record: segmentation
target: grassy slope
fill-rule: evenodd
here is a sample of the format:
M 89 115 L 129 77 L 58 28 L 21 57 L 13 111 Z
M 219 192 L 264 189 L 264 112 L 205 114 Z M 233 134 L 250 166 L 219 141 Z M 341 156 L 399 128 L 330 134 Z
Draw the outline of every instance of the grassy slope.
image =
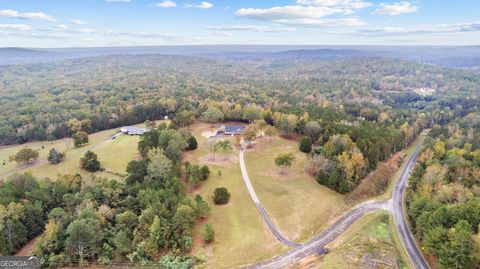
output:
M 342 213 L 348 208 L 345 207 L 343 196 L 317 183 L 314 178 L 303 171 L 307 160 L 307 155 L 299 151 L 297 142 L 275 137 L 271 142 L 269 138 L 262 139 L 246 155 L 246 164 L 251 181 L 259 197 L 271 218 L 280 230 L 291 240 L 302 242 L 306 241 L 323 230 L 332 218 Z M 287 175 L 279 176 L 279 170 L 274 164 L 274 158 L 281 152 L 293 152 L 296 160 L 292 167 L 288 169 Z
M 192 197 L 197 193 L 201 195 L 208 201 L 212 209 L 209 217 L 202 222 L 213 224 L 215 232 L 215 241 L 206 247 L 199 239 L 199 228 L 196 232 L 197 238 L 193 253 L 208 260 L 204 267 L 211 268 L 236 268 L 247 264 L 254 263 L 284 252 L 288 249 L 279 243 L 265 226 L 254 204 L 251 200 L 242 180 L 238 160 L 238 146 L 230 155 L 231 161 L 221 166 L 209 164 L 213 175 L 196 190 L 190 190 Z M 199 149 L 185 154 L 185 159 L 193 163 L 203 163 L 204 159 L 209 156 L 207 144 L 207 139 L 202 136 L 202 132 L 212 130 L 209 124 L 197 124 L 190 129 L 199 143 Z M 222 206 L 214 205 L 211 198 L 214 188 L 224 186 L 231 192 L 231 199 L 228 205 Z M 221 169 L 221 177 L 217 174 Z M 219 155 L 218 160 L 224 157 Z M 232 143 L 236 143 L 232 137 Z
M 394 237 L 396 233 L 393 223 L 393 218 L 385 211 L 377 211 L 366 216 L 358 221 L 329 246 L 332 250 L 331 252 L 315 262 L 317 268 L 363 268 L 361 264 L 362 257 L 366 254 L 370 254 L 377 259 L 385 260 L 391 263 L 393 267 L 378 264 L 379 268 L 398 268 L 397 265 L 399 265 L 403 268 L 409 268 L 405 263 L 405 259 L 400 255 L 398 246 L 395 242 Z M 388 217 L 388 224 L 381 221 L 382 217 Z
M 370 222 L 370 227 L 376 223 L 380 223 L 378 219 L 375 223 L 373 220 L 377 214 L 386 214 L 390 215 L 389 229 L 390 233 L 391 241 L 395 248 L 395 257 L 401 260 L 406 268 L 414 268 L 403 245 L 396 230 L 393 218 L 390 213 L 385 212 L 381 213 L 377 212 L 378 213 L 371 214 L 361 219 L 337 240 L 331 247 L 338 248 L 333 251 L 336 255 L 345 254 L 352 250 L 346 248 L 342 248 L 338 243 L 352 235 L 352 233 L 359 231 L 358 227 L 362 227 L 363 224 Z M 401 154 L 405 154 L 403 164 L 399 167 L 395 173 L 391 175 L 390 181 L 388 186 L 384 193 L 371 199 L 380 201 L 391 199 L 394 186 L 406 164 L 406 162 L 415 149 L 423 135 L 417 139 L 401 152 Z M 325 268 L 338 268 L 336 267 L 329 267 L 326 264 Z M 332 265 L 335 264 L 335 260 L 333 260 Z M 320 268 L 324 268 L 324 266 L 320 266 Z M 367 229 L 368 225 L 364 227 Z M 341 251 L 347 251 L 344 253 Z
M 31 171 L 37 178 L 42 178 L 46 177 L 55 178 L 58 173 L 63 174 L 67 173 L 72 174 L 78 173 L 83 176 L 88 176 L 88 172 L 79 167 L 79 160 L 87 150 L 92 150 L 97 154 L 102 165 L 106 170 L 105 172 L 98 172 L 94 175 L 118 178 L 118 174 L 125 174 L 126 167 L 129 161 L 133 159 L 138 155 L 137 144 L 139 140 L 139 136 L 121 136 L 114 140 L 109 139 L 112 135 L 116 133 L 118 129 L 111 129 L 95 133 L 89 135 L 89 143 L 79 148 L 74 148 L 73 143 L 71 139 L 64 139 L 52 141 L 35 142 L 18 145 L 9 146 L 0 148 L 0 175 L 4 175 L 13 172 L 22 172 Z M 17 151 L 24 147 L 28 147 L 39 151 L 40 157 L 32 167 L 26 167 L 18 165 L 14 162 L 8 162 L 8 156 L 15 154 Z M 56 165 L 52 165 L 47 162 L 47 155 L 51 148 L 55 148 L 66 153 L 66 159 L 60 164 Z M 6 165 L 2 165 L 2 160 L 7 160 Z

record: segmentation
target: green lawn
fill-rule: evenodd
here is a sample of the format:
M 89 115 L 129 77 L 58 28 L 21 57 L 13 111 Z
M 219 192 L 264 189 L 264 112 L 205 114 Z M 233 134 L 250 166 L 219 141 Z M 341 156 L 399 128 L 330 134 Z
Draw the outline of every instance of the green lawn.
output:
M 139 140 L 139 136 L 131 136 L 123 135 L 114 140 L 109 139 L 118 129 L 110 129 L 89 135 L 89 143 L 79 148 L 73 147 L 73 142 L 70 138 L 52 141 L 34 142 L 18 145 L 0 147 L 0 177 L 13 172 L 31 172 L 38 178 L 49 177 L 53 179 L 59 174 L 74 174 L 78 173 L 84 177 L 90 174 L 79 167 L 79 162 L 81 158 L 87 150 L 92 150 L 97 154 L 102 166 L 106 171 L 94 173 L 97 176 L 103 176 L 111 178 L 118 178 L 125 173 L 126 167 L 129 161 L 136 158 L 138 154 L 137 148 L 137 144 Z M 40 155 L 38 160 L 30 167 L 21 166 L 14 162 L 9 162 L 8 157 L 14 154 L 24 147 L 28 147 L 39 151 Z M 66 159 L 57 165 L 48 164 L 47 157 L 51 147 L 66 153 Z M 2 165 L 4 160 L 6 160 L 6 164 Z M 139 124 L 135 126 L 141 126 L 144 124 Z
M 343 196 L 317 183 L 314 178 L 306 173 L 304 169 L 308 155 L 299 151 L 297 142 L 276 137 L 271 140 L 267 138 L 262 139 L 250 150 L 246 154 L 246 165 L 250 178 L 259 198 L 270 216 L 281 232 L 291 240 L 298 242 L 303 242 L 307 241 L 327 227 L 330 220 L 348 209 L 344 202 Z M 296 160 L 292 167 L 288 169 L 286 175 L 279 175 L 279 169 L 274 164 L 274 159 L 278 154 L 285 152 L 293 152 Z
M 229 155 L 230 161 L 217 164 L 208 163 L 213 175 L 196 190 L 190 190 L 193 197 L 197 192 L 208 201 L 212 209 L 210 215 L 203 223 L 211 223 L 215 230 L 215 242 L 205 246 L 199 238 L 199 233 L 197 228 L 194 254 L 206 259 L 205 268 L 236 268 L 270 258 L 287 250 L 287 248 L 279 243 L 264 224 L 242 181 L 238 160 L 238 147 L 236 146 L 233 152 Z M 186 153 L 184 159 L 194 163 L 204 163 L 209 156 L 206 138 L 201 135 L 203 132 L 212 130 L 209 124 L 197 124 L 190 128 L 199 143 L 199 149 Z M 214 205 L 211 198 L 214 188 L 223 186 L 227 188 L 231 194 L 231 200 L 227 205 L 223 206 Z M 218 155 L 217 159 L 222 160 L 224 156 Z M 235 138 L 229 138 L 234 144 Z M 221 169 L 221 177 L 217 174 Z

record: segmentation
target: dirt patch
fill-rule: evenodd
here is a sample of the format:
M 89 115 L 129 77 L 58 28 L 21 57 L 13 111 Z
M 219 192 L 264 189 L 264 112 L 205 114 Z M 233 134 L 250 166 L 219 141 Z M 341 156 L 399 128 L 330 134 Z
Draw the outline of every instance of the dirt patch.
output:
M 204 131 L 200 134 L 204 137 L 207 138 L 209 138 L 216 135 L 216 131 Z
M 218 154 L 214 157 L 212 157 L 209 153 L 209 155 L 199 158 L 199 160 L 202 164 L 218 166 L 223 167 L 225 167 L 235 163 L 238 163 L 238 157 L 234 155 L 222 155 Z
M 41 238 L 42 236 L 42 234 L 40 234 L 27 242 L 15 255 L 16 256 L 27 256 L 33 251 L 36 244 Z
M 351 199 L 357 201 L 363 201 L 375 196 L 385 193 L 387 189 L 389 184 L 393 179 L 393 177 L 400 167 L 401 163 L 405 157 L 405 153 L 402 151 L 394 154 L 388 159 L 382 162 L 378 163 L 376 170 L 370 172 L 361 182 L 352 193 L 347 196 L 347 199 Z M 351 194 L 354 193 L 354 196 Z
M 286 269 L 303 268 L 317 268 L 317 267 L 321 262 L 321 260 L 322 256 L 312 254 L 298 261 L 293 264 L 287 266 Z
M 282 172 L 278 169 L 274 170 L 268 170 L 263 173 L 263 175 L 273 178 L 280 179 L 289 179 L 293 177 L 298 176 L 298 174 L 291 171 L 286 171 Z

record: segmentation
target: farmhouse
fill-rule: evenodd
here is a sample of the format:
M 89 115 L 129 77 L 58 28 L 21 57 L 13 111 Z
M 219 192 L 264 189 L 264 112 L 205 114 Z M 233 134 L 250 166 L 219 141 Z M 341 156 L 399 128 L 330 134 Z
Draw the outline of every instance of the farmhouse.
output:
M 217 131 L 217 134 L 223 133 L 227 135 L 238 135 L 243 134 L 243 132 L 245 128 L 244 126 L 236 125 L 223 125 L 219 127 Z
M 123 126 L 125 127 L 121 127 L 120 131 L 125 134 L 132 135 L 143 135 L 147 130 L 146 128 L 142 128 L 129 126 Z

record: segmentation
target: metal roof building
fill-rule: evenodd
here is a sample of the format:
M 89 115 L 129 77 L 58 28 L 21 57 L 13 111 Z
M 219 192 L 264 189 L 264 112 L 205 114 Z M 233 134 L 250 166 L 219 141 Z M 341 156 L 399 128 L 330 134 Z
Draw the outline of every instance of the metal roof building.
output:
M 146 128 L 142 128 L 129 126 L 123 126 L 125 127 L 121 127 L 120 131 L 123 133 L 130 135 L 143 135 L 147 130 Z

